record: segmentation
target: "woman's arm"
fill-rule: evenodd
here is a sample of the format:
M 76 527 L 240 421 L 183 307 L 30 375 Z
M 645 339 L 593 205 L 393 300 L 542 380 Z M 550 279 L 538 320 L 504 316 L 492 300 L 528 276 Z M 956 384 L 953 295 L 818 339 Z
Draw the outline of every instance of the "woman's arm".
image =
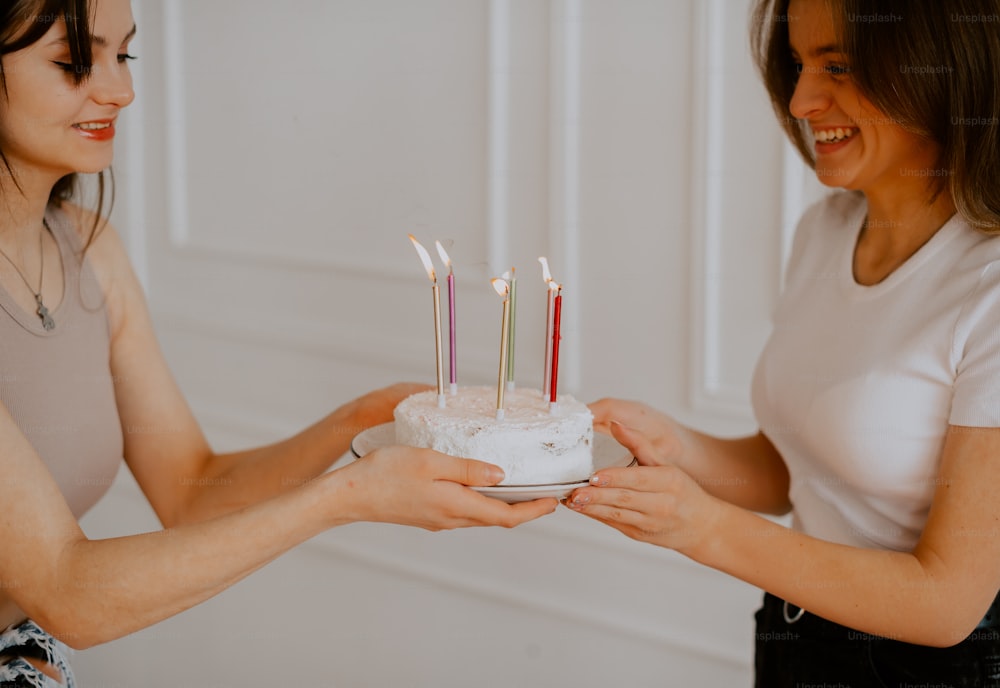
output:
M 362 430 L 393 420 L 392 412 L 398 402 L 427 386 L 403 383 L 371 392 L 342 406 L 318 422 L 292 437 L 270 445 L 224 454 L 212 454 L 200 463 L 198 477 L 188 480 L 188 498 L 177 515 L 177 523 L 197 522 L 257 502 L 313 480 L 328 469 L 332 463 L 349 450 L 352 438 Z
M 414 525 L 432 530 L 478 525 L 513 526 L 554 510 L 554 499 L 510 505 L 483 496 L 463 485 L 494 485 L 502 475 L 495 466 L 421 450 L 397 447 L 380 450 L 352 464 L 285 493 L 224 516 L 163 531 L 104 540 L 86 539 L 50 474 L 4 408 L 0 407 L 0 501 L 4 506 L 0 527 L 5 556 L 0 557 L 0 587 L 24 612 L 51 633 L 73 647 L 82 648 L 108 641 L 155 623 L 211 597 L 299 543 L 331 527 L 360 520 Z
M 391 420 L 394 407 L 403 398 L 425 387 L 408 384 L 393 385 L 355 399 L 295 436 L 275 444 L 227 454 L 214 454 L 168 368 L 157 341 L 142 290 L 115 229 L 107 224 L 87 253 L 107 300 L 112 339 L 110 362 L 119 414 L 123 430 L 125 460 L 161 522 L 167 527 L 204 520 L 265 500 L 315 479 L 348 450 L 352 437 L 363 429 Z M 93 218 L 80 215 L 79 226 L 90 227 Z
M 976 626 L 1000 587 L 1000 429 L 951 428 L 945 442 L 931 512 L 917 547 L 911 552 L 871 550 L 830 543 L 798 533 L 706 494 L 686 473 L 673 465 L 601 471 L 591 483 L 600 487 L 581 488 L 567 501 L 570 507 L 614 527 L 632 538 L 675 549 L 697 561 L 745 580 L 813 613 L 863 632 L 924 645 L 950 646 L 964 639 Z M 633 429 L 615 426 L 614 434 L 647 465 L 656 453 L 652 442 Z
M 603 399 L 590 405 L 595 417 L 595 429 L 611 434 L 611 423 L 618 422 L 637 430 L 647 437 L 654 451 L 649 460 L 661 464 L 670 464 L 680 467 L 710 494 L 738 506 L 755 511 L 778 515 L 787 513 L 790 508 L 788 495 L 789 479 L 786 466 L 772 443 L 761 433 L 746 437 L 727 439 L 714 437 L 683 426 L 668 416 L 642 403 L 615 399 Z

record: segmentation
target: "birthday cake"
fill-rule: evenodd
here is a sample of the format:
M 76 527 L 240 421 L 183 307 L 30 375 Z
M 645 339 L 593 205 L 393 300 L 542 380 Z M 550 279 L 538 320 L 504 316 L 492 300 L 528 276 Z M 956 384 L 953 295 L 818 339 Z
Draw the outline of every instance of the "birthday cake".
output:
M 466 387 L 446 396 L 445 408 L 439 408 L 437 394 L 434 390 L 414 394 L 398 404 L 394 412 L 396 440 L 399 444 L 432 449 L 451 455 L 482 460 L 500 466 L 506 473 L 501 485 L 539 485 L 586 481 L 593 471 L 593 417 L 587 406 L 568 395 L 560 395 L 553 410 L 538 389 L 518 389 L 505 392 L 504 420 L 496 420 L 497 389 L 487 387 Z

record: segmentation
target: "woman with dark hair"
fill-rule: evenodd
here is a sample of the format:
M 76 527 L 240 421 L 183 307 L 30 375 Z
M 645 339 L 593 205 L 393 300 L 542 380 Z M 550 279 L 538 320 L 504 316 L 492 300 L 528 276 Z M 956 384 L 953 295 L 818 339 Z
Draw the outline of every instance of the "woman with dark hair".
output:
M 822 183 L 839 188 L 807 211 L 799 224 L 772 333 L 753 376 L 752 399 L 760 430 L 755 436 L 721 440 L 695 431 L 640 403 L 606 399 L 592 405 L 598 423 L 633 450 L 642 466 L 602 471 L 567 500 L 568 506 L 640 540 L 675 550 L 767 591 L 757 618 L 756 685 L 761 687 L 844 686 L 1000 686 L 1000 248 L 1000 83 L 1000 3 L 996 0 L 756 0 L 752 33 L 755 56 L 781 122 Z M 788 529 L 753 512 L 790 513 L 793 525 Z
M 465 487 L 498 483 L 503 477 L 499 467 L 422 450 L 390 446 L 336 471 L 326 471 L 358 430 L 389 420 L 396 402 L 414 390 L 408 385 L 393 386 L 351 401 L 297 436 L 270 446 L 224 455 L 212 451 L 173 380 L 156 343 L 143 296 L 116 232 L 102 217 L 70 202 L 76 173 L 99 173 L 110 165 L 117 115 L 133 100 L 128 48 L 136 29 L 128 0 L 19 0 L 0 6 L 0 170 L 0 464 L 0 543 L 0 685 L 74 685 L 64 650 L 108 641 L 160 621 L 213 596 L 297 544 L 333 526 L 364 520 L 412 525 L 433 530 L 478 525 L 513 526 L 554 510 L 553 498 L 510 506 Z M 123 458 L 170 536 L 155 533 L 105 540 L 88 540 L 77 519 L 104 494 Z M 124 430 L 167 428 L 168 433 Z

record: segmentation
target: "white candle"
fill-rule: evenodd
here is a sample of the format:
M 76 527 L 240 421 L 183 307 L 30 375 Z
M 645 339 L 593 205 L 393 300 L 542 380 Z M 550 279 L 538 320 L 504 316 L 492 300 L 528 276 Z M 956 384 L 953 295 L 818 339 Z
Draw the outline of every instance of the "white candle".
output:
M 411 233 L 409 237 L 414 246 L 432 284 L 432 289 L 435 337 L 438 407 L 445 408 L 443 368 L 443 353 L 440 318 L 440 292 L 437 282 L 436 275 L 430 255 Z
M 503 305 L 501 327 L 500 359 L 498 377 L 496 420 L 501 422 L 504 418 L 504 392 L 506 384 L 506 377 L 508 357 L 508 342 L 510 318 L 510 311 L 509 284 L 504 280 L 497 277 L 490 281 L 498 294 L 503 297 Z

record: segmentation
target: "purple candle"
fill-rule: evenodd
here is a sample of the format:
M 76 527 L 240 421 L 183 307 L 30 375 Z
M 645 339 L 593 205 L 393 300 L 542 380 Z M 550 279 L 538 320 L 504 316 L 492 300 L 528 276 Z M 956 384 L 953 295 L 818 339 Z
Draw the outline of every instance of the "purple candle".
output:
M 449 359 L 450 366 L 449 371 L 450 391 L 451 395 L 457 393 L 456 335 L 455 296 L 455 283 L 452 263 L 449 256 L 442 245 L 440 241 L 436 241 L 436 247 L 440 257 L 448 268 L 449 272 L 447 279 L 449 318 Z

